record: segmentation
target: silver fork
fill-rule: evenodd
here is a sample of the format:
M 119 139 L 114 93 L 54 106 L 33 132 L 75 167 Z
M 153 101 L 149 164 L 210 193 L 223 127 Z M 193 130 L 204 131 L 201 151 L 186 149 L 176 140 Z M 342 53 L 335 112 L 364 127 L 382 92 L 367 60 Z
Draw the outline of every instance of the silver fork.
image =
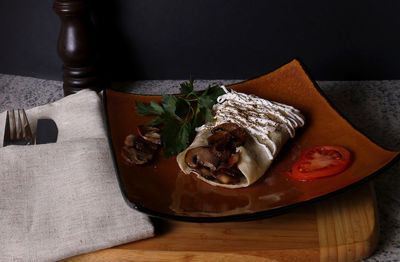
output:
M 17 111 L 13 110 L 8 110 L 6 117 L 6 123 L 4 137 L 3 146 L 14 145 L 28 145 L 33 144 L 34 139 L 33 138 L 28 119 L 24 109 L 18 109 Z

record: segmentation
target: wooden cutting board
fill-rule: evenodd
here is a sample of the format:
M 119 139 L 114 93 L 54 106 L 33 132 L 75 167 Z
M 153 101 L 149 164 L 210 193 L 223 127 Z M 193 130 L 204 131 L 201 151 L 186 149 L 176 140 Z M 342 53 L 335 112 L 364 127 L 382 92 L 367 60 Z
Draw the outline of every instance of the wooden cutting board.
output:
M 283 261 L 322 261 L 357 261 L 368 256 L 375 250 L 378 240 L 379 230 L 374 189 L 372 182 L 350 190 L 342 194 L 315 204 L 300 208 L 284 215 L 262 220 L 247 222 L 213 223 L 209 224 L 176 222 L 169 221 L 155 220 L 156 232 L 156 237 L 112 248 L 70 258 L 62 261 L 68 262 L 151 261 Z

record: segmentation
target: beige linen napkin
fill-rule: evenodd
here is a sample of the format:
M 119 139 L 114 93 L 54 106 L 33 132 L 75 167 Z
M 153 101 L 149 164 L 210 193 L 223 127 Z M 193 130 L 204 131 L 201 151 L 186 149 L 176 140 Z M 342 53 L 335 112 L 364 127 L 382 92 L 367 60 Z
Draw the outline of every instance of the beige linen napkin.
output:
M 28 110 L 27 114 L 32 126 L 32 132 L 36 130 L 36 119 L 41 118 L 52 118 L 59 128 L 58 143 L 28 146 L 11 146 L 0 148 L 0 261 L 52 261 L 153 236 L 153 227 L 148 217 L 128 207 L 121 195 L 111 157 L 104 125 L 101 100 L 95 92 L 86 90 L 62 99 L 54 103 Z M 4 132 L 5 112 L 0 117 L 0 141 L 2 146 Z

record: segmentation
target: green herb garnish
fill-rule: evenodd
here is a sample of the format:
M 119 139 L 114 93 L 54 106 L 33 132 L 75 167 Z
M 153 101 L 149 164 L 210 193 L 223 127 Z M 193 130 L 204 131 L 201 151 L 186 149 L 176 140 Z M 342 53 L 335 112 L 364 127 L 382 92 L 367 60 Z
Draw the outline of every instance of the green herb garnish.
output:
M 225 92 L 218 86 L 209 86 L 205 91 L 194 91 L 193 85 L 194 81 L 191 76 L 189 82 L 180 83 L 180 90 L 181 96 L 167 95 L 162 95 L 162 100 L 161 105 L 153 101 L 149 104 L 145 104 L 140 102 L 135 102 L 137 112 L 142 115 L 158 115 L 155 119 L 146 124 L 152 126 L 162 126 L 161 137 L 163 148 L 164 156 L 168 157 L 176 155 L 188 147 L 190 143 L 196 135 L 195 127 L 196 128 L 209 121 L 213 121 L 213 116 L 211 112 L 212 107 L 216 102 L 217 98 Z

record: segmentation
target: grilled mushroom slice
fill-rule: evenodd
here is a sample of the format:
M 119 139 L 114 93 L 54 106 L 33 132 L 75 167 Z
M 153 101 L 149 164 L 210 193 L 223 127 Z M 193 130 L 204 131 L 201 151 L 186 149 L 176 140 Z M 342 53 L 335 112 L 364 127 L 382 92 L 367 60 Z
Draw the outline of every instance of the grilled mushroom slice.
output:
M 222 131 L 229 132 L 232 136 L 232 140 L 233 144 L 237 147 L 243 145 L 247 137 L 247 134 L 245 130 L 241 127 L 233 123 L 228 122 L 222 124 L 215 127 L 210 131 L 214 134 L 215 134 Z
M 211 152 L 209 147 L 201 146 L 203 147 L 198 147 L 192 148 L 188 150 L 185 156 L 185 161 L 188 166 L 192 168 L 205 167 L 209 168 L 211 170 L 216 170 L 217 167 L 219 163 L 219 159 Z
M 123 147 L 121 153 L 122 156 L 128 164 L 132 165 L 133 164 L 144 164 L 148 162 L 153 159 L 159 147 L 158 145 L 143 139 L 142 137 L 131 134 L 125 138 Z
M 225 131 L 220 131 L 215 133 L 206 139 L 209 145 L 216 145 L 217 149 L 222 150 L 227 147 L 232 138 L 232 136 L 229 132 Z
M 222 162 L 226 162 L 229 158 L 234 150 L 234 146 L 231 141 L 232 140 L 232 136 L 229 132 L 223 131 L 219 131 L 209 137 L 208 138 L 208 144 L 210 147 L 210 151 Z
M 200 174 L 202 176 L 206 178 L 211 178 L 216 176 L 214 174 L 209 168 L 203 167 L 199 168 L 197 170 Z
M 155 127 L 143 125 L 137 127 L 138 131 L 138 132 L 141 137 L 147 141 L 159 145 L 161 145 L 161 140 L 160 129 L 156 127 Z
M 134 146 L 134 142 L 136 138 L 136 136 L 132 134 L 130 134 L 125 138 L 124 143 L 124 145 L 129 147 L 133 147 Z
M 217 169 L 227 168 L 231 168 L 235 166 L 234 165 L 238 163 L 240 159 L 240 154 L 238 153 L 232 153 L 229 158 L 225 161 L 221 163 Z
M 224 168 L 217 171 L 216 172 L 216 178 L 220 183 L 225 184 L 234 184 L 239 183 L 242 175 L 240 171 L 238 169 L 232 168 L 226 169 L 228 168 Z
M 134 145 L 132 146 L 141 151 L 149 153 L 154 153 L 159 147 L 158 145 L 153 143 L 146 140 L 140 136 L 135 136 L 134 139 Z
M 143 152 L 138 150 L 133 147 L 123 146 L 122 148 L 121 155 L 126 162 L 131 165 L 136 164 L 140 164 L 138 165 L 144 164 L 152 160 L 154 155 L 150 153 Z

